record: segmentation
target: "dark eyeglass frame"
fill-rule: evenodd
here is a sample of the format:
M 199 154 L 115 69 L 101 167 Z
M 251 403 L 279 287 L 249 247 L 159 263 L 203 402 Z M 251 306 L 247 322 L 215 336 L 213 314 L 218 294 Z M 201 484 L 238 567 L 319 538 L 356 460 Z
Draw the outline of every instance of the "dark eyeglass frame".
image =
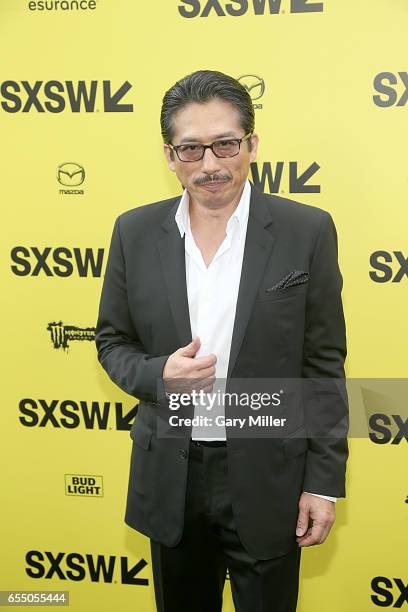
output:
M 212 143 L 207 145 L 199 143 L 187 143 L 179 145 L 173 145 L 169 142 L 168 145 L 171 149 L 175 151 L 177 156 L 179 160 L 185 163 L 193 163 L 200 160 L 204 157 L 206 149 L 210 148 L 215 157 L 225 159 L 227 159 L 238 155 L 240 151 L 241 142 L 242 142 L 250 138 L 253 134 L 253 131 L 240 138 L 229 138 L 221 139 L 217 140 Z M 217 142 L 231 142 L 238 143 L 238 151 L 232 155 L 226 156 L 217 155 L 213 147 Z M 189 160 L 181 159 L 179 155 L 178 150 L 182 147 L 189 146 L 189 144 L 202 148 L 202 156 L 195 160 Z

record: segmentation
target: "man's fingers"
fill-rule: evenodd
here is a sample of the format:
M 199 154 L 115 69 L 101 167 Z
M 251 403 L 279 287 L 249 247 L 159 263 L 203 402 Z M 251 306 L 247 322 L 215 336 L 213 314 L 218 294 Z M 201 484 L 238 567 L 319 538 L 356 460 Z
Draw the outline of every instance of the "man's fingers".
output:
M 215 380 L 215 376 L 216 370 L 213 366 L 209 366 L 211 367 L 204 368 L 195 372 L 195 376 L 198 380 L 202 380 L 210 377 L 214 377 Z
M 187 345 L 178 349 L 179 354 L 186 357 L 192 357 L 196 354 L 199 349 L 201 344 L 200 340 L 198 336 L 197 336 L 193 338 L 192 342 L 191 342 Z
M 304 537 L 297 538 L 298 544 L 303 547 L 312 546 L 320 543 L 323 534 L 323 530 L 322 526 L 313 525 L 307 532 Z
M 214 376 L 210 376 L 202 379 L 194 379 L 195 382 L 185 381 L 190 383 L 189 388 L 190 388 L 190 392 L 193 391 L 199 392 L 202 391 L 205 393 L 210 393 L 213 389 L 213 385 L 216 380 Z
M 176 352 L 168 358 L 163 371 L 163 378 L 169 382 L 179 379 L 186 379 L 199 381 L 207 377 L 215 375 L 216 370 L 214 366 L 216 359 L 215 355 L 211 355 L 201 358 L 195 359 Z
M 190 394 L 194 391 L 197 392 L 204 391 L 205 393 L 209 393 L 213 390 L 213 386 L 216 379 L 216 376 L 208 376 L 205 378 L 196 378 L 198 377 L 190 378 L 176 378 L 165 382 L 166 386 L 166 389 L 168 392 Z
M 299 511 L 296 529 L 296 535 L 299 536 L 304 536 L 308 528 L 309 522 L 309 510 L 308 508 L 304 508 L 300 507 Z
M 299 546 L 304 547 L 316 545 L 321 544 L 325 541 L 331 529 L 332 523 L 323 522 L 319 523 L 315 522 L 311 528 L 309 528 L 305 535 L 301 537 L 296 538 Z
M 184 378 L 195 379 L 198 381 L 211 376 L 215 376 L 216 370 L 211 359 L 207 357 L 203 358 L 199 358 L 204 361 L 193 359 L 187 359 L 182 363 L 180 365 L 179 369 L 184 372 Z M 197 366 L 197 362 L 200 361 L 200 362 Z
M 299 546 L 308 546 L 312 545 L 312 528 L 309 528 L 303 536 L 295 538 Z
M 201 357 L 196 357 L 194 360 L 193 364 L 195 369 L 200 370 L 205 369 L 209 367 L 215 366 L 215 365 L 217 361 L 216 355 L 211 353 L 211 354 Z

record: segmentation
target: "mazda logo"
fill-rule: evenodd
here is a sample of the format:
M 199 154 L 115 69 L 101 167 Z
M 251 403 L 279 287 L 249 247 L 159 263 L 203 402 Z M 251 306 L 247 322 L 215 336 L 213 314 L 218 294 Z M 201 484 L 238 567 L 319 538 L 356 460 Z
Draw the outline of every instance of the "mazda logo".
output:
M 85 178 L 85 171 L 83 167 L 76 163 L 68 162 L 61 165 L 57 167 L 57 178 L 60 184 L 68 187 L 79 186 L 84 182 Z
M 250 95 L 250 96 L 253 101 L 257 100 L 263 96 L 265 89 L 265 83 L 263 78 L 253 74 L 246 74 L 246 75 L 239 76 L 237 80 L 243 85 Z

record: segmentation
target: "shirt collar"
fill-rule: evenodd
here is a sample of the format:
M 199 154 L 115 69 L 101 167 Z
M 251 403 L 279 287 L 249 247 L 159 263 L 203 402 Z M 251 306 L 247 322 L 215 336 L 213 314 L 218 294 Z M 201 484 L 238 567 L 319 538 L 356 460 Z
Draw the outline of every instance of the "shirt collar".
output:
M 247 179 L 238 205 L 229 219 L 227 225 L 226 231 L 228 232 L 232 224 L 238 222 L 241 226 L 245 223 L 248 217 L 251 191 L 251 185 L 248 179 Z M 175 215 L 175 220 L 179 229 L 182 238 L 190 227 L 189 210 L 189 196 L 188 192 L 185 188 Z

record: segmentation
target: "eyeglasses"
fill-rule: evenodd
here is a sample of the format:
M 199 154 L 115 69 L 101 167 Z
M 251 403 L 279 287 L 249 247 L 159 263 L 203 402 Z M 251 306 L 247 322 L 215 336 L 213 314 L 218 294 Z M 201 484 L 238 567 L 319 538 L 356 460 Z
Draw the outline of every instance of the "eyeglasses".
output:
M 252 136 L 252 132 L 240 138 L 236 139 L 230 139 L 218 140 L 208 145 L 200 144 L 184 144 L 174 146 L 170 144 L 169 145 L 176 153 L 179 160 L 183 162 L 193 162 L 201 160 L 204 156 L 206 148 L 210 148 L 214 155 L 219 158 L 227 158 L 235 156 L 239 154 L 241 142 L 248 139 Z

